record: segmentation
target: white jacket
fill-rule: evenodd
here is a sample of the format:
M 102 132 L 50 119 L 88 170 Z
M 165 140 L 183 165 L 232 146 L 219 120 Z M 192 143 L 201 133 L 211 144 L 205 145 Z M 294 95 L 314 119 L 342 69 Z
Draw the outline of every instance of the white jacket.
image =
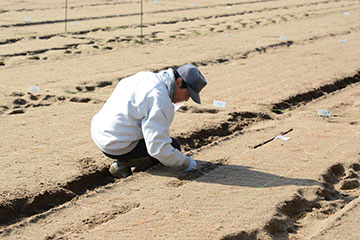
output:
M 175 78 L 172 68 L 158 73 L 146 72 L 140 72 L 132 76 L 122 79 L 117 85 L 110 97 L 99 112 L 93 117 L 91 125 L 91 135 L 96 145 L 104 152 L 113 155 L 122 155 L 127 153 L 134 149 L 140 139 L 144 138 L 149 155 L 157 159 L 166 166 L 186 169 L 190 162 L 190 158 L 171 146 L 172 139 L 169 136 L 169 128 L 174 116 L 174 107 L 170 97 L 171 85 Z

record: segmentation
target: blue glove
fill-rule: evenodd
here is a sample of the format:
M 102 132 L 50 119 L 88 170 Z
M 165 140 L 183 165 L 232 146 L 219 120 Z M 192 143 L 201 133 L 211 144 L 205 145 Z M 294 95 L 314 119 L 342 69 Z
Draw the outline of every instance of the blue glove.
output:
M 189 161 L 189 165 L 185 170 L 185 171 L 189 171 L 194 170 L 197 168 L 197 165 L 194 159 L 190 157 L 188 158 L 190 158 Z

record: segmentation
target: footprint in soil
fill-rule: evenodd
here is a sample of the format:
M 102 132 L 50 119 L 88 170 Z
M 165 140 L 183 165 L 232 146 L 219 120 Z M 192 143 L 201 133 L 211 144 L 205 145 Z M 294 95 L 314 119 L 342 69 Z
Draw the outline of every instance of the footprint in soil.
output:
M 317 187 L 313 189 L 309 188 L 298 190 L 298 194 L 295 195 L 293 199 L 282 202 L 277 207 L 278 211 L 266 225 L 265 228 L 270 234 L 274 236 L 287 235 L 293 233 L 297 233 L 298 229 L 310 224 L 327 219 L 346 206 L 350 202 L 358 197 L 359 191 L 354 190 L 359 188 L 360 163 L 355 163 L 346 168 L 341 162 L 330 167 L 322 177 L 321 181 L 323 186 L 320 189 Z
M 4 114 L 5 112 L 9 110 L 9 107 L 4 105 L 0 106 L 0 115 Z
M 320 195 L 322 197 L 327 201 L 320 206 L 319 209 L 315 212 L 315 216 L 320 219 L 323 219 L 328 217 L 344 207 L 347 204 L 357 197 L 358 193 L 353 191 L 360 187 L 359 179 L 360 180 L 360 163 L 352 163 L 349 167 L 345 167 L 342 163 L 331 166 L 323 176 L 326 188 L 324 189 Z
M 91 98 L 84 98 L 72 97 L 71 99 L 70 97 L 70 102 L 74 102 L 87 103 L 91 101 Z
M 37 94 L 30 92 L 25 93 L 21 92 L 14 92 L 9 95 L 10 96 L 15 98 L 12 102 L 10 106 L 0 106 L 0 114 L 5 114 L 3 113 L 8 112 L 9 115 L 20 114 L 24 114 L 28 108 L 32 107 L 34 108 L 38 107 L 49 106 L 60 101 L 61 102 L 66 100 L 67 98 L 63 96 L 50 95 L 50 94 L 45 95 Z M 80 98 L 79 102 L 87 102 L 90 101 L 86 99 L 86 101 Z
M 17 106 L 22 105 L 28 104 L 26 103 L 28 102 L 24 99 L 22 98 L 18 98 L 14 100 L 13 103 L 13 104 Z
M 24 97 L 25 94 L 20 92 L 14 92 L 9 96 L 16 97 L 13 101 L 12 104 L 12 111 L 10 111 L 9 115 L 17 114 L 21 114 L 25 112 L 25 111 L 23 108 L 28 102 Z M 10 107 L 4 106 L 3 109 L 9 108 Z
M 98 82 L 96 86 L 91 86 L 85 85 L 86 83 L 87 82 L 83 83 L 85 86 L 76 86 L 75 89 L 80 92 L 90 92 L 95 91 L 96 88 L 99 87 L 97 88 L 102 88 L 107 86 L 111 86 L 112 84 L 112 82 L 110 81 L 100 81 L 102 82 Z

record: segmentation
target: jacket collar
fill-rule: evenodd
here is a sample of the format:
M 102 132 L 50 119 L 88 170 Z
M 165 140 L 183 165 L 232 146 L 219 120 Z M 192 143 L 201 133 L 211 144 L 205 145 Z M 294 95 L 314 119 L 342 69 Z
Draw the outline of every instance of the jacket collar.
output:
M 171 100 L 172 101 L 173 101 L 175 94 L 175 77 L 174 72 L 170 67 L 169 69 L 161 71 L 158 74 L 157 72 L 157 77 L 165 84 L 168 91 L 169 96 Z

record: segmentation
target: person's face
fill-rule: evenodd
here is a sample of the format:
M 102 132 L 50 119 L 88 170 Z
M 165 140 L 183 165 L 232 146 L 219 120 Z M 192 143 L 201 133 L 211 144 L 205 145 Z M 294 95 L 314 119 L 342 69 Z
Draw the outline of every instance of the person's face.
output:
M 184 101 L 188 101 L 190 96 L 187 88 L 180 88 L 182 80 L 181 78 L 177 78 L 175 82 L 175 94 L 173 102 L 175 103 Z

